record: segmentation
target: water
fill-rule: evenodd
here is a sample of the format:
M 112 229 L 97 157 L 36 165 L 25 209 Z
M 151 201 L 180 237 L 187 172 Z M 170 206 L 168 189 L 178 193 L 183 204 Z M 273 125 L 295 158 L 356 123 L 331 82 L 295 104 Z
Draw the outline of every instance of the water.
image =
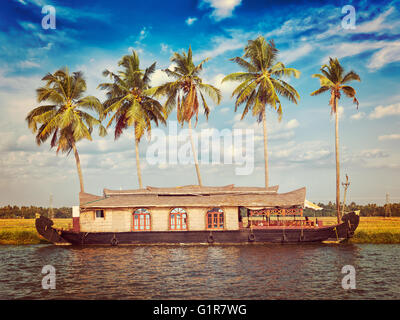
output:
M 60 247 L 49 245 L 11 246 L 0 246 L 0 299 L 400 299 L 399 273 L 400 269 L 400 245 L 311 245 L 251 245 L 229 246 L 139 246 L 113 247 Z M 53 265 L 56 270 L 56 290 L 42 290 L 42 277 L 41 270 L 44 265 Z M 343 265 L 353 265 L 356 271 L 356 290 L 343 290 L 341 283 L 344 276 L 341 272 Z

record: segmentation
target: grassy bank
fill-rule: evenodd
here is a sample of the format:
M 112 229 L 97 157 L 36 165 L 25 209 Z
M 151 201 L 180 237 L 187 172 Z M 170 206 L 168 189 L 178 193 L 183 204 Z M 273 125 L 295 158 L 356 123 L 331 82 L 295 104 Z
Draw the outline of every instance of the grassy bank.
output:
M 398 217 L 393 218 L 373 217 L 361 217 L 359 226 L 356 231 L 355 236 L 349 241 L 352 243 L 393 243 L 400 244 L 400 218 Z M 0 244 L 32 244 L 49 243 L 37 233 L 34 219 L 0 219 Z M 72 219 L 54 219 L 55 227 L 67 229 L 71 227 L 72 223 Z M 331 225 L 336 223 L 336 218 L 332 217 L 321 217 L 317 220 L 322 220 L 325 225 Z
M 348 241 L 351 243 L 391 243 L 400 244 L 400 217 L 392 217 L 388 218 L 380 217 L 360 217 L 360 223 L 357 229 L 353 238 Z M 329 225 L 337 223 L 337 219 L 333 217 L 323 217 L 321 218 L 317 218 L 322 220 L 325 225 Z
M 46 240 L 37 233 L 35 226 L 35 219 L 0 219 L 0 244 L 11 244 L 16 245 L 29 244 L 33 244 L 48 243 L 48 241 Z M 53 219 L 55 227 L 67 229 L 71 227 L 72 223 L 72 219 Z

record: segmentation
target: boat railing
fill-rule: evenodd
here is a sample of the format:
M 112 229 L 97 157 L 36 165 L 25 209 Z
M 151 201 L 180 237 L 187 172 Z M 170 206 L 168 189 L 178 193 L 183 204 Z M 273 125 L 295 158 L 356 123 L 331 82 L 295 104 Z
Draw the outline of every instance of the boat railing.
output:
M 322 221 L 315 222 L 310 220 L 256 220 L 250 220 L 248 224 L 248 222 L 240 223 L 240 227 L 257 227 L 255 228 L 271 227 L 317 227 L 315 226 L 321 227 L 322 225 Z

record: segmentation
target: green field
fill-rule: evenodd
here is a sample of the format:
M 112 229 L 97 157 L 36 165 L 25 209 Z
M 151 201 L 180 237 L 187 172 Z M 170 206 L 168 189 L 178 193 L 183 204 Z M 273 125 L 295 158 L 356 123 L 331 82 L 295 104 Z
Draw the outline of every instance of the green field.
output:
M 35 219 L 0 219 L 0 244 L 31 244 L 48 243 L 48 241 L 46 240 L 37 233 L 35 226 Z M 53 219 L 55 227 L 59 228 L 68 229 L 72 227 L 72 219 Z
M 356 231 L 354 237 L 349 241 L 352 243 L 400 243 L 400 217 L 360 217 L 360 223 Z M 336 223 L 337 219 L 333 217 L 323 217 L 317 219 L 320 219 L 327 225 Z
M 400 243 L 400 217 L 394 217 L 386 218 L 382 217 L 361 217 L 359 226 L 356 231 L 354 237 L 349 241 L 352 243 Z M 45 239 L 39 236 L 35 228 L 35 219 L 0 219 L 0 244 L 31 244 L 48 243 Z M 72 219 L 54 219 L 54 226 L 58 228 L 69 229 L 72 225 Z M 331 225 L 336 223 L 336 217 L 318 217 L 317 219 L 323 221 L 324 225 Z M 309 219 L 313 220 L 314 218 Z

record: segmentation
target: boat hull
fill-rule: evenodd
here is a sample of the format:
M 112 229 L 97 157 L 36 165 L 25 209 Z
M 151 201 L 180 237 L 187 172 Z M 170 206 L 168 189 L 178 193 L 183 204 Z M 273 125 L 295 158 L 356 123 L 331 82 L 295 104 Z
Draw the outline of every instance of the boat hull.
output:
M 52 227 L 52 222 L 50 219 L 43 217 L 38 218 L 36 222 L 38 233 L 51 242 L 57 244 L 90 245 L 128 245 L 151 244 L 219 244 L 262 243 L 299 243 L 331 241 L 341 241 L 352 237 L 358 225 L 359 217 L 353 211 L 343 217 L 343 223 L 331 226 L 321 227 L 302 228 L 268 227 L 261 229 L 255 229 L 245 228 L 238 230 L 206 231 L 156 231 L 134 232 L 98 232 L 94 233 L 67 231 L 59 230 Z

